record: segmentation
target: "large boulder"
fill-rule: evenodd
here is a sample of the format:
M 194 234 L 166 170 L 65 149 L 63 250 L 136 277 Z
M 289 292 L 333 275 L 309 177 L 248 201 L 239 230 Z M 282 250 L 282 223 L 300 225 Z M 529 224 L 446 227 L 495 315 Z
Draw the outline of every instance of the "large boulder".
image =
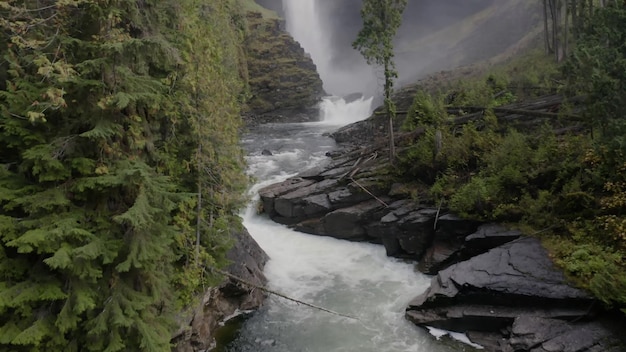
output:
M 418 265 L 419 270 L 427 274 L 433 275 L 455 263 L 463 261 L 506 243 L 518 239 L 521 235 L 520 230 L 510 230 L 499 224 L 485 224 L 481 225 L 476 229 L 478 223 L 471 221 L 465 220 L 451 214 L 447 214 L 438 219 L 438 227 L 431 245 L 423 256 L 422 256 Z M 475 229 L 477 230 L 468 236 L 468 234 Z
M 554 351 L 565 352 L 617 352 L 624 351 L 625 346 L 616 338 L 613 329 L 598 321 L 590 322 L 585 321 L 572 323 L 561 320 L 527 316 L 515 318 L 508 341 L 512 351 L 550 352 Z
M 434 327 L 461 332 L 470 332 L 470 337 L 474 336 L 474 342 L 488 346 L 494 351 L 595 351 L 595 349 L 580 349 L 583 344 L 572 341 L 571 346 L 553 347 L 563 342 L 564 337 L 573 334 L 580 329 L 597 340 L 611 334 L 594 325 L 564 325 L 563 321 L 576 321 L 591 317 L 595 300 L 587 293 L 570 285 L 560 270 L 554 266 L 538 239 L 523 237 L 440 271 L 432 280 L 430 288 L 410 302 L 405 316 L 417 325 Z M 542 328 L 540 323 L 551 322 L 551 330 Z M 537 322 L 535 330 L 528 328 Z M 543 348 L 537 349 L 541 341 Z

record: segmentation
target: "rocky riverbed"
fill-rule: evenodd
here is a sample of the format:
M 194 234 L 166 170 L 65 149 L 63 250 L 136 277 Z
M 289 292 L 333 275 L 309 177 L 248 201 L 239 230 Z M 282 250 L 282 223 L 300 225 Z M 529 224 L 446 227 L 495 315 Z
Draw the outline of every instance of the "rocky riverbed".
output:
M 559 269 L 555 267 L 539 239 L 525 236 L 519 231 L 509 229 L 499 224 L 484 224 L 463 219 L 431 204 L 423 204 L 407 196 L 401 184 L 391 183 L 386 171 L 388 160 L 380 150 L 370 146 L 332 155 L 327 164 L 315 169 L 303 171 L 297 176 L 259 190 L 262 210 L 276 221 L 302 232 L 354 241 L 364 241 L 383 244 L 388 255 L 415 261 L 417 269 L 433 276 L 430 288 L 407 304 L 406 318 L 419 326 L 432 327 L 467 333 L 471 341 L 481 345 L 488 351 L 514 352 L 519 351 L 553 352 L 580 351 L 626 351 L 618 333 L 621 322 L 611 317 L 591 295 L 571 285 Z

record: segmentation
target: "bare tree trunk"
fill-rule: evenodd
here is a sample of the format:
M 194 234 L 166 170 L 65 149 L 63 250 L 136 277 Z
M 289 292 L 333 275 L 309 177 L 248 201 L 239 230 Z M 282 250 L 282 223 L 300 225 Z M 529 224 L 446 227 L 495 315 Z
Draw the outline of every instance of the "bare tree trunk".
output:
M 569 34 L 570 30 L 569 26 L 570 8 L 570 2 L 569 0 L 565 0 L 565 20 L 563 29 L 564 31 L 563 37 L 564 35 L 563 44 L 563 58 L 567 57 L 568 51 L 569 41 L 568 43 L 569 38 Z
M 544 18 L 544 24 L 545 44 L 545 51 L 547 55 L 551 53 L 549 28 L 548 27 L 548 7 L 547 0 L 543 0 Z
M 550 5 L 552 21 L 552 35 L 555 61 L 559 63 L 560 57 L 559 28 L 560 24 L 559 7 L 560 0 L 550 0 Z
M 578 0 L 571 0 L 570 3 L 570 10 L 572 18 L 572 33 L 574 40 L 578 39 L 580 26 L 579 19 L 580 18 L 578 14 Z
M 198 172 L 197 189 L 198 193 L 197 214 L 196 231 L 195 260 L 197 265 L 199 260 L 200 246 L 201 231 L 202 209 L 202 178 L 200 165 L 200 161 L 202 150 L 202 145 L 203 144 L 199 143 L 197 151 L 198 155 L 197 154 Z
M 392 77 L 389 77 L 390 67 L 391 64 L 389 59 L 385 58 L 384 68 L 385 70 L 385 103 L 386 111 L 388 119 L 389 137 L 389 153 L 390 163 L 393 165 L 395 162 L 395 158 L 396 154 L 395 149 L 395 142 L 393 122 L 394 118 L 394 113 L 392 105 L 393 103 L 391 99 Z

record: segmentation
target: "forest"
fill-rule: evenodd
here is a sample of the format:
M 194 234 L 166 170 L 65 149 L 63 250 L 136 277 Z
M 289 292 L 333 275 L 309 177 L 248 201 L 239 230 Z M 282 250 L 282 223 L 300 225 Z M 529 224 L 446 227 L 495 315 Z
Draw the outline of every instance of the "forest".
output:
M 0 351 L 169 351 L 177 314 L 217 279 L 207 268 L 226 264 L 224 256 L 231 243 L 230 232 L 242 226 L 237 214 L 246 201 L 244 192 L 249 182 L 240 143 L 241 113 L 249 93 L 244 42 L 248 28 L 242 3 L 237 0 L 4 0 L 0 4 Z M 402 125 L 403 133 L 421 131 L 423 137 L 399 147 L 393 176 L 415 185 L 415 197 L 426 197 L 467 218 L 510 224 L 542 239 L 554 259 L 574 281 L 594 294 L 607 308 L 626 313 L 626 38 L 626 2 L 615 0 L 543 0 L 542 47 L 479 75 L 417 93 Z M 526 130 L 501 119 L 498 112 L 510 105 L 558 94 L 559 112 Z M 454 123 L 468 112 L 475 113 L 467 124 Z
M 402 147 L 397 177 L 413 183 L 415 195 L 446 206 L 466 218 L 504 223 L 542 239 L 553 259 L 577 285 L 586 289 L 605 304 L 606 309 L 626 312 L 626 108 L 626 3 L 619 1 L 549 1 L 543 1 L 543 47 L 515 56 L 472 77 L 442 84 L 433 89 L 421 89 L 415 96 L 403 126 L 404 132 L 423 133 L 416 142 Z
M 245 59 L 241 47 L 245 28 L 239 4 L 232 0 L 109 0 L 10 1 L 0 3 L 0 244 L 0 350 L 23 351 L 168 351 L 176 314 L 214 279 L 205 268 L 220 264 L 230 243 L 229 231 L 241 225 L 238 215 L 247 183 L 242 152 L 239 145 L 240 105 L 244 90 L 240 61 Z

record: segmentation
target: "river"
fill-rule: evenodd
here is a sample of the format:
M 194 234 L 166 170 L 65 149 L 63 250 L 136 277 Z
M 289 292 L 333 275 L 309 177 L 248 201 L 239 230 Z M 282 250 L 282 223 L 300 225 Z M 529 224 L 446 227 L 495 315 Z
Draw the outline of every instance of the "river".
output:
M 257 214 L 256 192 L 264 186 L 283 180 L 303 170 L 327 161 L 326 153 L 336 148 L 335 142 L 326 135 L 342 124 L 369 115 L 371 100 L 360 99 L 348 105 L 339 98 L 324 100 L 321 113 L 325 120 L 319 123 L 285 124 L 270 124 L 258 126 L 243 137 L 243 144 L 248 153 L 249 172 L 257 181 L 250 191 L 254 199 L 243 215 L 244 224 L 254 238 L 270 257 L 265 269 L 269 288 L 291 297 L 353 317 L 353 319 L 332 314 L 276 297 L 270 296 L 262 308 L 243 322 L 235 339 L 225 347 L 220 347 L 220 351 L 257 352 L 265 351 L 288 352 L 305 351 L 318 352 L 341 351 L 382 352 L 440 352 L 461 351 L 463 347 L 452 347 L 438 341 L 426 332 L 405 320 L 404 310 L 410 300 L 428 287 L 430 279 L 416 271 L 414 264 L 386 257 L 383 246 L 364 243 L 354 243 L 335 239 L 298 233 Z M 263 155 L 262 150 L 271 151 L 272 155 Z

